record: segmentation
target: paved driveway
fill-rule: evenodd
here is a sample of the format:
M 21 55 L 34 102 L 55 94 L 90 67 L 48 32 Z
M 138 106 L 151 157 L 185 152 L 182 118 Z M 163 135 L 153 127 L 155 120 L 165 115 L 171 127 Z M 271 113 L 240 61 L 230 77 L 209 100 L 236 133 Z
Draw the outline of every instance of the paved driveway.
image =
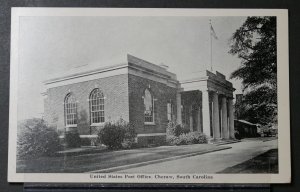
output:
M 186 158 L 170 161 L 148 165 L 124 170 L 118 172 L 123 173 L 214 173 L 219 172 L 229 167 L 231 167 L 241 163 L 257 156 L 271 149 L 277 149 L 277 140 L 273 140 L 264 142 L 260 140 L 245 140 L 241 142 L 227 145 L 233 147 L 230 149 L 224 150 Z

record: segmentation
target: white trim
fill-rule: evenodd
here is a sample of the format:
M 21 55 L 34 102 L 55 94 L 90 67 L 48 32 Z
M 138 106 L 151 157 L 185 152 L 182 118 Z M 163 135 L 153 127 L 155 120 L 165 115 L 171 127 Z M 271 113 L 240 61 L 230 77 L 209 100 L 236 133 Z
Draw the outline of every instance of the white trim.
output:
M 97 135 L 79 135 L 80 138 L 96 138 L 99 136 Z M 62 139 L 66 137 L 64 135 L 60 135 L 59 138 Z
M 155 125 L 155 122 L 144 122 L 144 125 Z M 154 116 L 154 115 L 153 114 L 153 116 Z M 154 118 L 153 117 L 153 119 L 154 119 Z
M 145 104 L 145 93 L 147 89 L 150 94 L 152 99 L 152 121 L 150 122 L 145 122 L 145 113 L 144 114 L 144 125 L 155 125 L 155 104 L 154 102 L 155 100 L 152 93 L 149 89 L 150 89 L 150 84 L 148 89 L 147 87 L 144 92 L 143 101 L 144 99 L 144 106 Z M 145 112 L 145 108 L 144 107 L 144 112 Z
M 145 71 L 144 71 L 139 68 L 135 68 L 131 66 L 130 66 L 128 70 L 128 72 L 131 76 L 132 75 L 147 79 L 161 83 L 173 88 L 177 88 L 177 87 L 179 83 L 177 80 L 173 79 L 169 79 L 158 74 L 153 72 Z
M 108 70 L 97 71 L 80 75 L 76 75 L 59 79 L 59 78 L 51 80 L 44 82 L 47 89 L 66 85 L 71 84 L 83 82 L 98 79 L 105 78 L 118 75 L 129 74 L 144 78 L 158 82 L 162 83 L 168 86 L 175 88 L 177 88 L 178 82 L 176 79 L 169 79 L 157 73 L 153 72 L 143 71 L 142 69 L 131 66 L 128 66 L 124 65 L 117 68 L 113 68 Z
M 163 136 L 167 134 L 165 133 L 147 133 L 143 134 L 137 134 L 137 137 L 141 137 L 154 136 Z
M 166 68 L 162 67 L 161 66 L 147 61 L 129 54 L 127 54 L 127 58 L 128 64 L 134 64 L 134 66 L 138 67 L 139 68 L 143 68 L 147 70 L 145 71 L 149 71 L 149 70 L 155 73 L 155 74 L 159 74 L 165 76 L 171 77 L 172 78 L 176 78 L 176 74 L 169 72 Z M 130 66 L 133 67 L 132 65 Z
M 65 128 L 77 128 L 77 124 L 69 124 L 65 126 L 67 127 Z
M 80 138 L 97 138 L 99 136 L 97 135 L 80 135 Z
M 79 75 L 80 76 L 76 76 L 65 78 L 66 79 L 56 80 L 50 81 L 45 83 L 46 89 L 62 86 L 70 84 L 78 83 L 92 80 L 104 78 L 118 75 L 127 74 L 128 74 L 128 70 L 127 66 L 121 66 L 121 67 L 104 71 L 97 71 L 92 73 Z
M 157 136 L 163 136 L 167 134 L 165 133 L 147 133 L 143 134 L 137 134 L 137 137 L 142 137 Z M 99 136 L 97 135 L 80 135 L 80 138 L 96 138 Z M 64 137 L 64 135 L 60 135 L 59 138 L 63 139 Z
M 104 126 L 105 124 L 105 122 L 100 122 L 102 123 L 93 123 L 89 126 Z
M 176 76 L 175 74 L 168 71 L 164 68 L 158 65 L 149 62 L 134 56 L 127 54 L 127 58 L 126 62 L 125 60 L 119 63 L 121 64 L 116 64 L 110 65 L 103 67 L 91 69 L 84 71 L 79 71 L 68 74 L 63 75 L 60 77 L 56 77 L 45 81 L 44 83 L 47 84 L 53 83 L 66 80 L 84 76 L 91 75 L 97 73 L 101 73 L 110 71 L 126 67 L 131 67 L 140 70 L 144 71 L 142 72 L 152 71 L 152 73 L 158 76 L 169 78 L 176 80 Z
M 131 55 L 127 55 L 127 60 L 120 64 L 103 67 L 80 72 L 75 72 L 72 74 L 66 74 L 60 77 L 53 78 L 45 81 L 44 82 L 46 89 L 76 83 L 97 79 L 118 75 L 125 74 L 132 74 L 152 80 L 160 82 L 172 87 L 176 88 L 178 83 L 177 78 L 176 80 L 176 75 L 157 65 L 133 56 Z
M 97 73 L 101 73 L 110 71 L 122 68 L 127 67 L 127 64 L 122 64 L 120 65 L 115 65 L 92 70 L 74 73 L 75 74 L 63 75 L 64 76 L 54 78 L 44 81 L 45 84 L 49 84 L 58 82 L 63 81 L 70 79 L 76 78 L 84 76 L 92 75 Z

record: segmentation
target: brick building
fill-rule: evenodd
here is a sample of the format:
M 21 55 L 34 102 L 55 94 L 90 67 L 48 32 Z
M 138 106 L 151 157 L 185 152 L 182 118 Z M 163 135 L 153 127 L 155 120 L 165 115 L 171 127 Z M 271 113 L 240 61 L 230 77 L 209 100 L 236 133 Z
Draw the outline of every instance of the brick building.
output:
M 52 126 L 56 127 L 59 132 L 63 132 L 73 130 L 77 130 L 82 138 L 96 137 L 97 130 L 101 128 L 105 122 L 112 121 L 116 121 L 121 118 L 128 122 L 135 122 L 137 129 L 137 140 L 140 145 L 146 145 L 154 143 L 164 143 L 166 136 L 166 131 L 167 123 L 172 120 L 189 127 L 191 131 L 201 131 L 211 138 L 218 139 L 222 138 L 227 139 L 234 137 L 233 122 L 232 94 L 234 90 L 231 83 L 225 80 L 225 76 L 217 72 L 216 74 L 206 71 L 199 77 L 180 82 L 177 79 L 175 74 L 168 71 L 166 66 L 162 65 L 156 65 L 130 55 L 128 55 L 126 61 L 119 64 L 106 67 L 90 69 L 79 69 L 49 80 L 45 82 L 46 89 L 45 96 L 45 119 Z

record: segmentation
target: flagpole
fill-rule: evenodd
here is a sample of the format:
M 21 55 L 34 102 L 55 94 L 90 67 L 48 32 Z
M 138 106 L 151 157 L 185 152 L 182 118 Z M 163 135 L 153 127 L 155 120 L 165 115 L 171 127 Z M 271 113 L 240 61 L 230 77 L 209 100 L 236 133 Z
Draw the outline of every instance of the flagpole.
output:
M 209 25 L 210 23 L 209 30 L 210 36 L 209 34 L 210 38 L 210 63 L 211 73 L 213 71 L 212 60 L 212 37 L 211 24 L 211 20 L 209 20 Z

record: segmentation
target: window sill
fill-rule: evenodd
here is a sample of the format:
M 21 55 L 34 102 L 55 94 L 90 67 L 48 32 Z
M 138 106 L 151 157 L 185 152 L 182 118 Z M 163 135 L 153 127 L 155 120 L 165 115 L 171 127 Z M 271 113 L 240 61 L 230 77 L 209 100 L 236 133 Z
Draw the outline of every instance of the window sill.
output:
M 80 135 L 80 138 L 97 138 L 99 136 L 97 135 Z
M 73 124 L 75 125 L 66 125 L 66 128 L 73 128 L 77 127 L 77 124 Z
M 89 126 L 104 126 L 105 124 L 105 122 L 101 123 L 93 123 Z
M 155 123 L 153 122 L 144 122 L 145 125 L 155 125 Z

